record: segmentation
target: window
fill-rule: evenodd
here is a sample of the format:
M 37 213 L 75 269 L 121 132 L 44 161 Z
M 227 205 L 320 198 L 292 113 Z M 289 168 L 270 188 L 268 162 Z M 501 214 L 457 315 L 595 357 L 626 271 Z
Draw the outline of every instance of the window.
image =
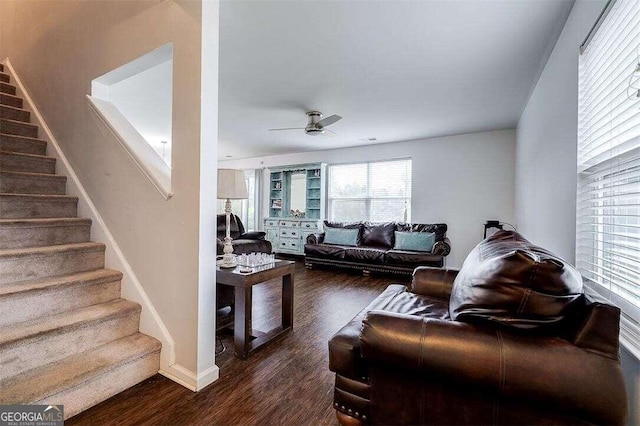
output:
M 577 236 L 576 253 L 577 265 L 588 286 L 606 297 L 622 309 L 621 338 L 628 348 L 640 356 L 640 216 L 640 97 L 630 87 L 640 79 L 640 58 L 640 2 L 633 0 L 619 0 L 609 6 L 608 11 L 580 56 L 579 65 L 578 187 L 577 192 Z
M 328 219 L 335 221 L 361 221 L 366 220 L 375 222 L 392 221 L 410 221 L 411 213 L 411 175 L 412 163 L 410 159 L 390 161 L 333 165 L 329 166 Z
M 232 213 L 239 216 L 247 231 L 257 229 L 256 224 L 256 217 L 255 206 L 257 205 L 256 200 L 256 175 L 255 170 L 245 170 L 245 180 L 247 187 L 248 195 L 248 199 L 244 200 L 231 200 L 232 209 Z M 225 204 L 225 200 L 218 200 L 217 210 L 219 214 L 224 213 Z

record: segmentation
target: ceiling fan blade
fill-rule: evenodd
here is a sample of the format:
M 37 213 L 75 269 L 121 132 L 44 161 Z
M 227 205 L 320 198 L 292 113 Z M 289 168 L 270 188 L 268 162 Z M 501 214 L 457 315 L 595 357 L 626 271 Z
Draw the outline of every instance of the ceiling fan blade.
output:
M 306 127 L 302 127 L 300 128 L 284 128 L 268 129 L 268 131 L 275 131 L 292 130 L 304 130 L 305 128 Z
M 323 130 L 325 131 L 324 135 L 328 137 L 333 138 L 338 137 L 338 134 L 335 132 L 331 130 L 324 128 Z
M 321 120 L 317 123 L 317 127 L 324 128 L 342 119 L 342 117 L 338 115 L 332 115 Z

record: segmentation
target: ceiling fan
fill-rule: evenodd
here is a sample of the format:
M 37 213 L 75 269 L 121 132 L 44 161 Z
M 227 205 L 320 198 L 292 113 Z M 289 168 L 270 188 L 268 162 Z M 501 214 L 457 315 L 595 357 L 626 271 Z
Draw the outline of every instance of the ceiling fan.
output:
M 338 135 L 336 133 L 326 128 L 328 126 L 342 119 L 342 117 L 338 115 L 334 115 L 324 118 L 322 113 L 318 111 L 310 111 L 305 114 L 308 116 L 308 122 L 306 127 L 294 128 L 285 128 L 269 129 L 269 131 L 298 130 L 304 129 L 306 134 L 312 136 L 325 134 L 325 130 L 334 135 Z

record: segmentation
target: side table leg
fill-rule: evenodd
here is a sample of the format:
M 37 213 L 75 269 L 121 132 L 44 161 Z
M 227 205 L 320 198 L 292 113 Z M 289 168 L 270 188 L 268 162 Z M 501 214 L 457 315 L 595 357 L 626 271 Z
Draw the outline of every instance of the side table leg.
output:
M 294 281 L 293 274 L 288 274 L 283 276 L 282 287 L 282 327 L 285 329 L 293 326 L 293 318 L 294 296 Z
M 234 337 L 235 355 L 242 359 L 246 359 L 248 354 L 248 345 L 250 337 L 251 323 L 252 297 L 252 288 L 249 286 L 245 288 L 237 287 L 235 293 L 235 304 L 234 329 Z

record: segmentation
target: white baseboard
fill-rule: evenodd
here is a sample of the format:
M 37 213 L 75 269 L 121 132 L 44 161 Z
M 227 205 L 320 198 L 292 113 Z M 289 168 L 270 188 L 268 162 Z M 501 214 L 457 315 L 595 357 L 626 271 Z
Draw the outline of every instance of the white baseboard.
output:
M 172 371 L 172 367 L 175 363 L 175 343 L 169 332 L 124 255 L 91 199 L 87 193 L 56 139 L 27 91 L 8 58 L 2 62 L 6 67 L 5 72 L 11 75 L 12 83 L 17 87 L 18 95 L 22 96 L 25 102 L 24 109 L 30 111 L 35 124 L 39 125 L 44 134 L 40 138 L 48 142 L 48 147 L 54 148 L 48 152 L 49 156 L 57 159 L 56 166 L 57 172 L 67 176 L 67 194 L 79 196 L 78 209 L 78 216 L 90 218 L 92 222 L 91 235 L 92 241 L 100 242 L 106 245 L 106 267 L 121 271 L 123 275 L 121 291 L 123 298 L 139 303 L 142 307 L 140 323 L 140 332 L 152 336 L 162 343 L 160 366 L 161 371 Z M 180 380 L 175 379 L 165 374 L 168 377 L 191 390 L 192 386 Z M 198 388 L 198 379 L 194 378 L 193 382 L 196 389 Z M 176 366 L 185 372 L 190 372 L 182 367 Z M 218 371 L 216 366 L 215 373 L 217 379 Z
M 219 378 L 219 368 L 215 365 L 196 376 L 192 371 L 185 368 L 178 364 L 174 364 L 166 369 L 161 369 L 159 373 L 173 381 L 195 392 L 202 390 L 202 389 L 215 381 Z

